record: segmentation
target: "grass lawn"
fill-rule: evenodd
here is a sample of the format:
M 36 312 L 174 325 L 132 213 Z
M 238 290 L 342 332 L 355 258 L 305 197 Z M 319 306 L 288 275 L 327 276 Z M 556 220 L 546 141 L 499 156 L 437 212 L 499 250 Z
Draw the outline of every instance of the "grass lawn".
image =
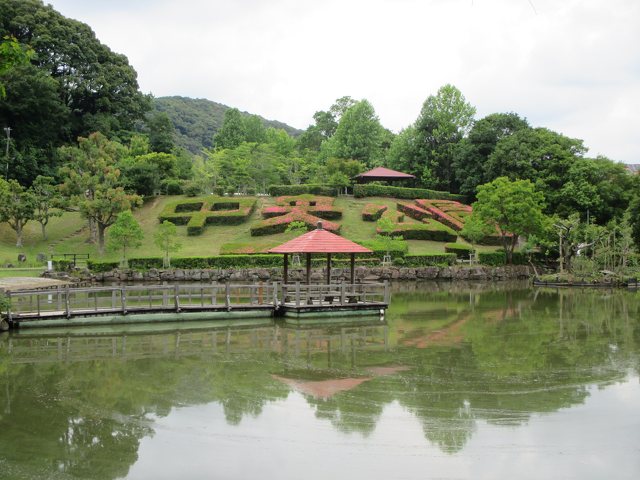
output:
M 15 233 L 5 224 L 0 224 L 0 265 L 12 264 L 17 267 L 40 267 L 35 260 L 38 253 L 50 254 L 54 253 L 89 253 L 92 258 L 99 258 L 96 246 L 88 242 L 89 233 L 85 222 L 78 213 L 65 213 L 62 217 L 52 219 L 47 229 L 49 239 L 42 241 L 40 226 L 37 222 L 29 222 L 25 228 L 24 237 L 24 248 L 15 248 Z M 250 227 L 262 219 L 260 212 L 264 205 L 275 205 L 275 198 L 265 197 L 258 199 L 258 206 L 249 221 L 239 225 L 221 226 L 207 226 L 200 236 L 187 236 L 187 226 L 177 226 L 182 248 L 175 256 L 207 256 L 220 254 L 220 246 L 227 243 L 244 244 L 265 250 L 293 238 L 296 234 L 279 234 L 256 237 L 250 236 Z M 335 206 L 343 210 L 343 218 L 336 222 L 341 224 L 341 235 L 356 241 L 367 240 L 375 237 L 376 223 L 363 221 L 360 214 L 367 203 L 385 204 L 390 210 L 395 210 L 397 200 L 388 198 L 377 198 L 355 199 L 351 197 L 338 197 L 335 202 Z M 153 236 L 158 224 L 158 217 L 167 202 L 173 201 L 180 197 L 157 197 L 146 202 L 135 214 L 145 234 L 145 241 L 143 246 L 130 252 L 130 257 L 140 257 L 161 256 L 162 252 L 154 245 Z M 444 253 L 444 243 L 436 241 L 408 240 L 409 254 Z M 118 252 L 106 252 L 102 258 L 106 260 L 118 260 Z M 27 255 L 27 262 L 19 265 L 16 258 L 21 252 Z M 497 248 L 481 246 L 480 251 L 493 251 Z M 17 269 L 11 269 L 11 273 L 4 276 L 16 276 Z M 413 219 L 405 217 L 406 223 L 416 223 Z M 26 274 L 32 273 L 35 277 L 37 271 L 27 270 Z M 462 238 L 458 236 L 458 242 L 466 243 Z M 0 277 L 5 272 L 0 270 Z

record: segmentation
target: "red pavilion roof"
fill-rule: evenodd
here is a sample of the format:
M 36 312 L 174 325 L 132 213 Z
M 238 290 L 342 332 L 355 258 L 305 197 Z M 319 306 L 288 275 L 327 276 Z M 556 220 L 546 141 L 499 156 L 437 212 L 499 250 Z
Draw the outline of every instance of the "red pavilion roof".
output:
M 415 176 L 410 174 L 405 173 L 382 167 L 377 167 L 369 171 L 358 175 L 357 174 L 356 178 L 383 178 L 404 179 L 415 178 Z
M 347 239 L 323 229 L 320 225 L 318 228 L 302 235 L 283 244 L 269 250 L 270 253 L 365 253 L 372 253 L 372 251 Z

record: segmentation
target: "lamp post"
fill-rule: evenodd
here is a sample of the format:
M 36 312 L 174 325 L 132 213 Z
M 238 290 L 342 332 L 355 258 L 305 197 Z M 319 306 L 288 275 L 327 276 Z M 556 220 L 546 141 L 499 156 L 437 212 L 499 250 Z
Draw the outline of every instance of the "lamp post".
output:
M 6 144 L 6 162 L 5 175 L 5 179 L 8 179 L 9 158 L 9 150 L 10 140 L 11 128 L 9 127 L 4 127 L 4 133 L 5 131 L 7 137 Z

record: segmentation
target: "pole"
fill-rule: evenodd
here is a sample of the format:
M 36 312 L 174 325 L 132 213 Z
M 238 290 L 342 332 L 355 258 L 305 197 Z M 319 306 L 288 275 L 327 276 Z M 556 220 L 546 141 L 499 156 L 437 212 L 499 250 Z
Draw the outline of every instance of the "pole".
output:
M 9 159 L 9 154 L 10 138 L 11 128 L 9 127 L 5 127 L 4 130 L 6 134 L 7 138 L 6 145 L 6 162 L 5 175 L 5 179 L 8 179 Z

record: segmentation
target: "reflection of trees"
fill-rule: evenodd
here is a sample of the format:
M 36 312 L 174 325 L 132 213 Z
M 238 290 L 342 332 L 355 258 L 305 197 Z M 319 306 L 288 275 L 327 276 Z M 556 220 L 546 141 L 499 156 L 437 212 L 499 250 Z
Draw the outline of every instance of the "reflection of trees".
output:
M 173 407 L 219 401 L 229 424 L 238 424 L 244 415 L 259 415 L 266 403 L 288 396 L 288 389 L 271 379 L 268 373 L 278 362 L 269 351 L 250 352 L 252 330 L 233 338 L 238 342 L 244 342 L 250 347 L 237 353 L 227 353 L 229 349 L 219 348 L 213 353 L 209 332 L 195 334 L 182 340 L 198 341 L 206 337 L 209 342 L 199 355 L 130 359 L 115 358 L 64 363 L 37 363 L 38 350 L 47 357 L 46 344 L 56 342 L 51 339 L 13 339 L 13 348 L 17 350 L 22 340 L 34 351 L 33 363 L 7 365 L 6 356 L 0 373 L 0 450 L 5 460 L 37 478 L 49 477 L 51 471 L 84 478 L 115 478 L 125 476 L 136 459 L 140 440 L 153 433 L 148 415 L 166 416 Z M 128 336 L 126 344 L 127 351 L 150 353 L 150 349 L 176 344 L 173 334 L 165 341 L 157 336 L 142 336 Z M 94 338 L 87 342 L 89 349 L 100 341 Z M 0 353 L 6 351 L 5 345 L 0 345 Z M 123 350 L 118 343 L 118 352 Z
M 246 415 L 259 416 L 267 403 L 288 396 L 289 387 L 271 378 L 271 374 L 302 380 L 368 377 L 372 379 L 324 400 L 305 396 L 318 418 L 327 420 L 341 432 L 371 435 L 385 407 L 395 401 L 420 420 L 426 438 L 447 453 L 461 450 L 474 433 L 478 420 L 503 425 L 518 425 L 529 420 L 531 413 L 553 412 L 585 401 L 589 385 L 619 380 L 630 367 L 637 369 L 640 346 L 640 298 L 627 292 L 565 291 L 495 288 L 469 290 L 396 292 L 387 325 L 298 329 L 285 327 L 138 336 L 76 339 L 59 343 L 56 339 L 0 336 L 0 451 L 8 463 L 25 467 L 34 478 L 56 469 L 64 474 L 102 478 L 123 477 L 136 459 L 140 438 L 153 434 L 148 415 L 166 416 L 174 407 L 219 401 L 229 424 L 238 424 Z M 456 341 L 428 345 L 424 348 L 406 347 L 398 340 L 438 329 L 445 330 L 456 324 Z M 407 366 L 411 369 L 380 377 L 367 369 L 373 366 Z M 8 337 L 14 339 L 12 354 L 7 354 Z M 66 355 L 68 344 L 83 351 Z

